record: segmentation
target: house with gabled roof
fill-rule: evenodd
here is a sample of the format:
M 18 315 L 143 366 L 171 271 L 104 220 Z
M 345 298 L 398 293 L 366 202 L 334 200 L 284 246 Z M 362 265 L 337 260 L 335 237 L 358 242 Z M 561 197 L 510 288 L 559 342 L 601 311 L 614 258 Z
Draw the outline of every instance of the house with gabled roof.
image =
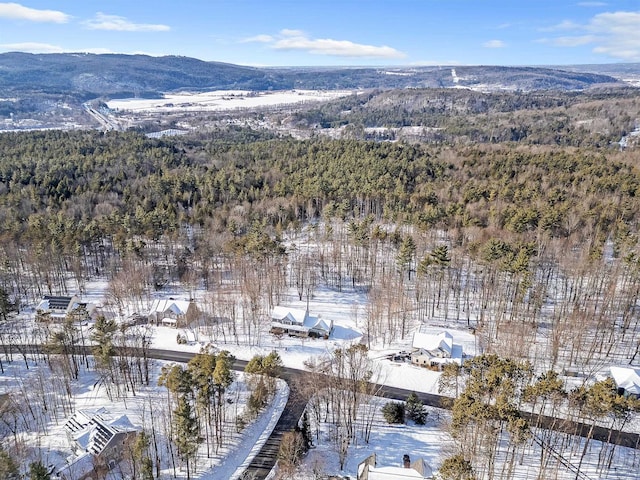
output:
M 412 345 L 411 360 L 413 364 L 428 367 L 439 366 L 453 362 L 461 365 L 463 356 L 462 346 L 454 343 L 452 335 L 448 331 L 444 331 L 437 334 L 430 334 L 419 332 L 414 333 Z
M 67 436 L 74 455 L 69 462 L 56 471 L 57 478 L 78 480 L 86 478 L 92 473 L 96 463 L 104 465 L 109 469 L 121 461 L 125 445 L 131 441 L 138 433 L 140 429 L 132 424 L 126 415 L 117 416 L 111 415 L 104 407 L 96 410 L 78 410 L 65 423 L 63 428 Z
M 178 300 L 171 298 L 166 299 L 154 299 L 147 314 L 149 322 L 159 325 L 171 326 L 175 327 L 184 326 L 190 323 L 198 317 L 198 310 L 196 304 L 192 301 L 182 300 Z
M 291 336 L 319 338 L 328 339 L 333 329 L 333 321 L 329 321 L 328 323 L 319 317 L 309 315 L 308 310 L 298 309 L 280 306 L 276 306 L 272 311 L 271 316 L 271 333 L 278 335 L 281 334 L 287 334 Z
M 36 312 L 41 315 L 45 315 L 54 320 L 62 320 L 75 309 L 80 306 L 80 302 L 78 296 L 59 296 L 45 295 L 36 307 Z

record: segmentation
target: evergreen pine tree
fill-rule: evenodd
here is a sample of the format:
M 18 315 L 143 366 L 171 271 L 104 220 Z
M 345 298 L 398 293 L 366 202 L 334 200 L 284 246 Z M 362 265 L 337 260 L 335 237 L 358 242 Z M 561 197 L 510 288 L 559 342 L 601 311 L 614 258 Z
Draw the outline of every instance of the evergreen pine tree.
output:
M 174 413 L 175 443 L 178 449 L 178 453 L 181 459 L 186 463 L 187 471 L 187 479 L 190 479 L 190 469 L 191 460 L 195 455 L 198 448 L 199 436 L 198 425 L 191 404 L 186 400 L 185 396 L 179 396 L 178 405 Z
M 32 462 L 29 467 L 29 476 L 30 480 L 50 480 L 50 475 L 46 467 L 42 464 L 41 460 L 36 462 Z
M 427 417 L 427 413 L 421 400 L 420 400 L 415 392 L 412 392 L 407 398 L 405 408 L 407 418 L 413 421 L 417 425 L 424 425 Z

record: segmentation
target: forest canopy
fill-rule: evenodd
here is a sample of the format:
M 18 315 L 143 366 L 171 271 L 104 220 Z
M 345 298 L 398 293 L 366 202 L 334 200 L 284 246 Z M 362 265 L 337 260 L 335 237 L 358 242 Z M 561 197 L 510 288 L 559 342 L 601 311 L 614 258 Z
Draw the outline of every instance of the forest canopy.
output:
M 0 204 L 2 208 L 2 237 L 21 242 L 77 244 L 96 240 L 95 235 L 128 237 L 139 235 L 155 238 L 186 225 L 208 226 L 219 232 L 227 230 L 232 217 L 234 233 L 244 235 L 255 220 L 279 227 L 320 217 L 360 218 L 366 216 L 416 225 L 422 229 L 472 226 L 493 228 L 520 234 L 531 232 L 564 238 L 576 233 L 584 238 L 596 231 L 605 236 L 614 229 L 635 233 L 640 210 L 636 196 L 640 182 L 638 169 L 616 153 L 555 147 L 528 148 L 514 145 L 462 147 L 443 147 L 397 143 L 317 139 L 303 141 L 284 139 L 231 144 L 212 140 L 153 140 L 135 133 L 66 132 L 54 131 L 0 135 Z M 239 221 L 228 214 L 240 206 L 245 214 Z

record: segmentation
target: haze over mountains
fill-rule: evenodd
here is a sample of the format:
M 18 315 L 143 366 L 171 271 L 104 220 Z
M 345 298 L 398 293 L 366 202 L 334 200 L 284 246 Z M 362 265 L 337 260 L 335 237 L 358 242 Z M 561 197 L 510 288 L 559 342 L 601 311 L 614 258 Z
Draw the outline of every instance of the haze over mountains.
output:
M 156 57 L 140 55 L 48 54 L 0 53 L 0 87 L 4 92 L 21 93 L 34 92 L 78 95 L 86 98 L 124 96 L 151 96 L 182 89 L 203 90 L 245 89 L 250 90 L 377 88 L 482 86 L 525 91 L 543 89 L 578 90 L 602 84 L 615 84 L 621 82 L 611 75 L 591 72 L 588 68 L 573 67 L 569 70 L 535 67 L 454 66 L 456 78 L 452 74 L 452 67 L 344 68 L 313 67 L 305 68 L 260 68 L 197 60 L 193 58 L 172 56 Z

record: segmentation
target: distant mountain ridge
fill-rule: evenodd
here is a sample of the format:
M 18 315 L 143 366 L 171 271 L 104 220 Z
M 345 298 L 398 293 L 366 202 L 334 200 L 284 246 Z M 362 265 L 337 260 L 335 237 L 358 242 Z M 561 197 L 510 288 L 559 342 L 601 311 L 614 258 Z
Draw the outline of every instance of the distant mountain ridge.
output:
M 4 92 L 16 94 L 38 93 L 71 95 L 80 98 L 136 96 L 159 96 L 163 92 L 182 90 L 215 90 L 234 89 L 251 90 L 322 89 L 459 87 L 518 90 L 580 90 L 599 85 L 622 83 L 613 76 L 579 70 L 573 65 L 570 70 L 536 67 L 504 67 L 490 66 L 355 68 L 257 68 L 217 62 L 207 62 L 193 58 L 176 56 L 154 57 L 142 55 L 65 53 L 57 54 L 0 53 L 0 89 Z

